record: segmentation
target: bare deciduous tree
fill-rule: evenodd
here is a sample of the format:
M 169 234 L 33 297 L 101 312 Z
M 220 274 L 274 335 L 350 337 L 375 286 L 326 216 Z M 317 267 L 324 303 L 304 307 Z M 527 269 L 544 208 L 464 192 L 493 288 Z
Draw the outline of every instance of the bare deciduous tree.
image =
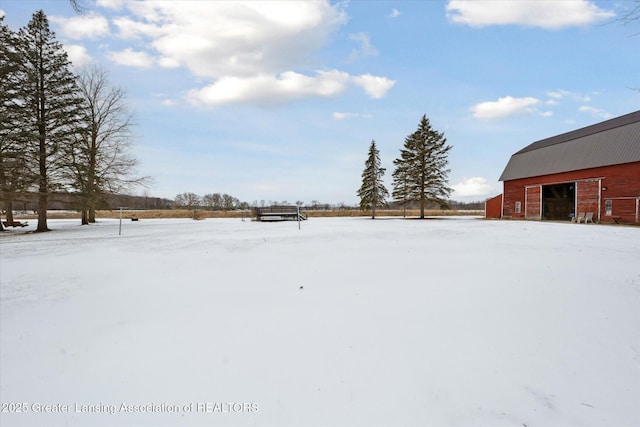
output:
M 198 210 L 202 203 L 202 199 L 197 194 L 189 192 L 178 194 L 175 198 L 174 204 L 176 207 L 180 207 L 192 210 L 192 217 L 196 220 L 201 219 L 201 214 Z
M 189 192 L 185 192 L 177 195 L 174 202 L 177 207 L 182 207 L 188 209 L 197 209 L 201 204 L 201 198 L 197 194 Z
M 76 12 L 80 14 L 84 14 L 87 10 L 83 3 L 85 2 L 82 0 L 70 0 L 70 3 L 73 8 Z
M 222 209 L 222 195 L 219 193 L 215 193 L 211 194 L 207 194 L 203 196 L 203 205 L 207 208 L 213 210 L 218 210 Z
M 634 2 L 635 4 L 624 12 L 620 17 L 619 20 L 621 23 L 626 24 L 634 22 L 640 22 L 640 0 L 635 0 Z
M 111 84 L 105 71 L 94 65 L 81 70 L 78 80 L 78 85 L 87 105 L 85 114 L 86 126 L 85 131 L 75 134 L 76 142 L 68 152 L 69 163 L 68 164 L 73 186 L 80 195 L 82 202 L 82 224 L 95 222 L 95 209 L 105 193 L 120 193 L 130 190 L 133 186 L 148 185 L 150 177 L 141 177 L 136 175 L 137 160 L 129 153 L 133 139 L 133 115 L 128 109 L 125 90 Z
M 234 209 L 239 202 L 239 200 L 232 196 L 227 194 L 223 194 L 222 197 L 222 209 L 225 210 L 230 210 Z
M 620 22 L 624 25 L 631 23 L 640 23 L 640 0 L 635 0 L 633 6 L 626 10 L 618 20 Z M 640 92 L 640 87 L 634 87 L 633 90 Z M 636 33 L 638 36 L 640 33 Z

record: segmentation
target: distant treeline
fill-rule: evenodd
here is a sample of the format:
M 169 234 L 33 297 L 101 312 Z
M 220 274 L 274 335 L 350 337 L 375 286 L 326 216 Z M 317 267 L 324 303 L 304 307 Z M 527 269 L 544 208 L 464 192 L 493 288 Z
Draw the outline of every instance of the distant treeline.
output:
M 255 200 L 251 203 L 240 202 L 237 198 L 223 194 L 220 199 L 221 203 L 217 203 L 218 198 L 203 197 L 207 203 L 199 204 L 198 208 L 206 210 L 245 210 L 255 207 L 261 207 L 279 205 L 297 205 L 304 209 L 315 210 L 348 210 L 359 209 L 359 205 L 355 204 L 351 205 L 343 202 L 337 203 L 325 203 L 315 200 L 308 203 L 297 201 L 297 202 L 266 200 Z M 186 204 L 178 196 L 177 200 L 147 196 L 106 194 L 97 209 L 106 210 L 122 208 L 141 210 L 157 210 L 184 209 Z M 49 210 L 81 210 L 82 202 L 80 197 L 72 193 L 51 193 L 50 197 Z M 17 211 L 37 211 L 38 193 L 23 193 L 14 196 L 13 209 Z M 448 204 L 451 210 L 484 210 L 484 201 L 462 202 L 450 200 Z M 401 204 L 392 202 L 388 204 L 388 209 L 403 209 Z M 417 203 L 408 203 L 406 209 L 417 209 Z M 435 203 L 427 209 L 439 209 L 439 205 Z M 5 203 L 0 203 L 2 210 L 6 210 Z
M 169 199 L 154 197 L 110 194 L 102 195 L 102 196 L 97 208 L 106 210 L 117 209 L 121 207 L 131 209 L 172 209 L 174 202 Z M 48 210 L 82 210 L 82 198 L 72 193 L 50 193 Z M 13 203 L 13 209 L 17 211 L 37 211 L 38 205 L 38 193 L 21 193 L 14 195 Z M 3 210 L 6 210 L 5 203 L 0 204 Z

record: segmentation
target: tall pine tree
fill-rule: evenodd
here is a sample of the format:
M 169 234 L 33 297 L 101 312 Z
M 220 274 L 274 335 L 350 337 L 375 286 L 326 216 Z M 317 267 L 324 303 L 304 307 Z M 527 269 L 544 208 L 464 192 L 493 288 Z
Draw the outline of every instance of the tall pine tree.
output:
M 432 128 L 427 118 L 424 114 L 416 131 L 405 138 L 405 143 L 399 158 L 393 161 L 396 168 L 393 174 L 393 198 L 404 205 L 410 202 L 418 203 L 420 208 L 420 218 L 424 218 L 426 203 L 436 203 L 442 207 L 447 207 L 447 199 L 452 190 L 448 185 L 448 174 L 450 170 L 446 168 L 448 162 L 447 155 L 452 147 L 446 144 L 446 139 L 443 133 L 438 132 Z
M 38 204 L 38 222 L 37 231 L 48 231 L 47 220 L 48 196 L 53 191 L 63 189 L 65 185 L 63 172 L 67 160 L 64 155 L 68 151 L 62 149 L 64 145 L 73 143 L 73 136 L 82 127 L 84 111 L 84 103 L 76 84 L 76 78 L 70 70 L 70 63 L 61 44 L 56 41 L 55 35 L 49 28 L 48 20 L 43 11 L 37 11 L 33 16 L 28 25 L 20 30 L 17 50 L 20 56 L 22 66 L 20 72 L 21 79 L 18 97 L 22 105 L 34 160 L 33 168 L 37 176 Z
M 4 203 L 6 214 L 7 222 L 13 222 L 12 212 L 13 208 L 13 201 L 19 192 L 25 191 L 32 181 L 27 165 L 28 155 L 24 129 L 23 111 L 17 99 L 17 94 L 20 89 L 20 59 L 16 50 L 17 40 L 17 34 L 10 30 L 3 22 L 4 18 L 0 16 L 0 198 Z M 0 230 L 4 229 L 0 220 Z
M 360 208 L 363 210 L 371 209 L 372 215 L 372 219 L 375 219 L 376 208 L 386 206 L 386 199 L 389 194 L 382 181 L 386 169 L 381 167 L 379 152 L 373 139 L 369 149 L 368 157 L 365 163 L 365 168 L 362 174 L 362 184 L 357 194 L 360 198 Z

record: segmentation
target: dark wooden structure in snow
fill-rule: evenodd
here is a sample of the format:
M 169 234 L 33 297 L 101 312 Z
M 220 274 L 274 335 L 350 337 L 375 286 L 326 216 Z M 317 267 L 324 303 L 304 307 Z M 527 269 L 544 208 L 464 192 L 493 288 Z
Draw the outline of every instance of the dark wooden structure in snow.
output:
M 264 207 L 254 208 L 254 218 L 258 221 L 293 221 L 306 220 L 307 216 L 300 212 L 299 206 L 271 206 L 269 207 Z
M 496 219 L 502 217 L 502 202 L 503 198 L 502 194 L 499 195 L 485 201 L 485 218 L 492 218 Z
M 592 213 L 594 222 L 640 223 L 640 110 L 632 113 L 563 134 L 535 142 L 513 154 L 500 178 L 503 183 L 503 191 L 501 215 L 505 217 L 539 220 L 570 220 L 578 215 Z

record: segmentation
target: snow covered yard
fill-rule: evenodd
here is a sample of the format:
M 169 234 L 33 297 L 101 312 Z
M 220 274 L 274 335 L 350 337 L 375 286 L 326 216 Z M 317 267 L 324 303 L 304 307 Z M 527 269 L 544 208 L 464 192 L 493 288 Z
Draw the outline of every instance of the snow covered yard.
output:
M 181 220 L 147 220 L 123 223 L 123 236 L 118 236 L 118 220 L 107 220 L 82 228 L 77 221 L 50 221 L 51 233 L 26 235 L 15 232 L 0 234 L 0 393 L 2 426 L 183 426 L 638 426 L 640 421 L 640 228 L 531 222 L 485 221 L 469 218 L 418 220 L 346 218 L 313 218 L 298 229 L 296 223 L 256 223 L 237 219 Z

